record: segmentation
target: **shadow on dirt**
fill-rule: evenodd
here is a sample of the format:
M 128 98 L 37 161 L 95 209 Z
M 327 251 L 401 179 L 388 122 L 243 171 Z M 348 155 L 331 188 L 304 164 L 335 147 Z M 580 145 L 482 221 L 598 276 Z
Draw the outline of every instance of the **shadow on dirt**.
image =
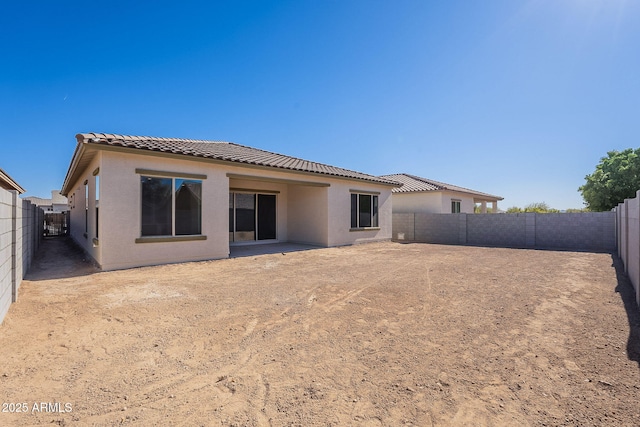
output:
M 635 290 L 624 270 L 624 266 L 621 259 L 615 255 L 612 255 L 612 265 L 615 269 L 618 284 L 615 290 L 620 296 L 626 310 L 629 326 L 629 335 L 626 349 L 627 353 L 628 359 L 637 362 L 640 369 L 640 309 L 636 301 Z
M 24 278 L 26 280 L 35 281 L 68 278 L 89 275 L 100 271 L 98 268 L 92 264 L 85 252 L 69 237 L 45 237 L 37 251 L 30 267 Z

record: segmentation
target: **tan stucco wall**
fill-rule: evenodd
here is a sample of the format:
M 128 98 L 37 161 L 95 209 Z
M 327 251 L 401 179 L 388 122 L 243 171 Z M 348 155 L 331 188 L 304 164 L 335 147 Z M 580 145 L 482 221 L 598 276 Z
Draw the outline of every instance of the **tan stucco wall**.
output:
M 91 164 L 73 186 L 75 208 L 71 210 L 71 236 L 106 270 L 167 263 L 225 258 L 229 255 L 229 188 L 277 191 L 277 240 L 308 243 L 324 246 L 342 245 L 391 238 L 391 187 L 312 174 L 302 174 L 176 158 L 108 151 L 99 151 Z M 141 195 L 140 174 L 135 173 L 137 168 L 159 171 L 207 175 L 202 184 L 202 233 L 207 240 L 172 242 L 135 243 L 141 231 Z M 350 232 L 350 189 L 379 192 L 379 229 Z M 94 246 L 92 242 L 95 232 L 94 178 L 91 172 L 100 166 L 100 231 L 98 245 Z M 85 178 L 89 181 L 89 231 L 84 238 L 84 183 Z M 330 186 L 318 187 L 289 182 L 272 182 L 253 179 L 262 177 L 268 179 L 312 182 Z M 227 174 L 252 176 L 250 178 L 229 178 Z
M 328 187 L 314 187 L 294 185 L 290 185 L 288 206 L 287 204 L 289 223 L 289 239 L 291 242 L 313 244 L 323 246 L 328 246 Z
M 474 213 L 474 205 L 473 197 L 463 194 L 465 193 L 446 192 L 446 191 L 441 193 L 442 195 L 442 213 L 451 213 L 451 200 L 459 200 L 461 203 L 461 208 L 460 213 Z
M 113 152 L 104 152 L 101 183 L 102 188 L 101 201 L 101 212 L 102 232 L 100 238 L 100 244 L 103 248 L 102 268 L 106 270 L 136 266 L 211 259 L 227 257 L 229 252 L 228 231 L 228 203 L 229 181 L 224 170 L 214 167 L 210 167 L 207 163 L 140 155 L 135 155 Z M 202 233 L 208 240 L 180 242 L 135 243 L 135 239 L 140 237 L 141 223 L 141 194 L 140 175 L 136 173 L 136 168 L 179 173 L 202 174 L 208 177 L 202 181 Z
M 393 194 L 393 213 L 451 213 L 451 200 L 461 200 L 461 213 L 474 213 L 474 204 L 473 197 L 461 193 L 437 191 L 437 192 L 396 193 Z
M 70 210 L 70 235 L 76 242 L 80 246 L 93 258 L 95 262 L 101 265 L 102 251 L 99 245 L 94 245 L 93 240 L 96 236 L 96 221 L 95 210 L 96 180 L 93 171 L 101 166 L 102 155 L 98 153 L 79 179 L 74 185 L 72 193 L 69 194 Z M 85 190 L 84 181 L 87 180 L 88 190 L 88 224 L 87 230 L 85 233 Z
M 328 216 L 329 234 L 328 246 L 335 246 L 372 241 L 391 239 L 392 203 L 389 186 L 381 190 L 381 186 L 373 185 L 362 182 L 356 182 L 336 181 L 328 188 L 329 212 Z M 360 192 L 381 192 L 378 196 L 379 229 L 351 231 L 351 210 L 350 199 L 351 189 Z
M 442 213 L 442 196 L 440 192 L 435 193 L 394 193 L 392 197 L 393 201 L 393 213 Z

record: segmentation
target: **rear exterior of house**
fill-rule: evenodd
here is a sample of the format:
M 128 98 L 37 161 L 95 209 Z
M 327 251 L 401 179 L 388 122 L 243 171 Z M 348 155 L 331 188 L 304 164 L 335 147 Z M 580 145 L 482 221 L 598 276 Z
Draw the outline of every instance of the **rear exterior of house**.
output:
M 380 177 L 398 182 L 402 184 L 392 190 L 393 204 L 393 213 L 475 213 L 476 204 L 479 204 L 481 213 L 487 213 L 487 203 L 492 203 L 491 213 L 498 213 L 498 201 L 503 200 L 502 197 L 489 194 L 408 174 L 402 173 L 382 176 Z
M 327 247 L 391 239 L 391 189 L 398 184 L 391 180 L 230 143 L 103 134 L 78 134 L 78 143 L 61 192 L 69 198 L 71 236 L 105 270 L 169 263 L 227 258 L 230 246 L 262 243 L 293 242 Z

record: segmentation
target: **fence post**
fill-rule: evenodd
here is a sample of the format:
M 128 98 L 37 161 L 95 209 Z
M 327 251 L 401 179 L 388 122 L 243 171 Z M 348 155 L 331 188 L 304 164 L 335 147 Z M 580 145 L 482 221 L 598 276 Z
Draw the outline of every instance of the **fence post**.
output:
M 616 208 L 614 208 L 616 223 L 616 248 L 618 256 L 619 258 L 620 256 L 620 236 L 621 232 L 620 227 L 620 203 Z
M 637 222 L 639 232 L 638 235 L 638 240 L 636 244 L 638 248 L 638 254 L 640 254 L 640 190 L 636 191 L 636 196 L 633 201 L 636 205 L 638 213 L 638 220 L 637 218 L 638 224 Z M 639 258 L 632 261 L 636 263 L 638 274 L 638 279 L 637 283 L 635 287 L 636 297 L 636 304 L 640 306 L 640 256 Z
M 31 206 L 33 214 L 32 213 L 33 218 L 32 225 L 32 237 L 33 241 L 32 252 L 29 265 L 30 265 L 37 250 L 38 244 L 38 231 L 37 233 L 38 228 L 37 224 L 38 224 L 37 206 L 35 204 Z
M 415 227 L 416 221 L 416 213 L 413 213 L 413 240 L 416 241 L 417 241 L 416 236 L 416 225 Z
M 11 277 L 12 303 L 17 302 L 17 249 L 17 212 L 18 194 L 16 190 L 9 190 L 12 195 L 11 214 L 12 221 L 11 222 Z
M 459 244 L 464 245 L 468 244 L 467 243 L 467 214 L 465 213 L 460 213 L 459 216 L 459 222 L 458 226 L 459 234 L 458 236 Z
M 525 247 L 536 247 L 536 213 L 525 213 Z
M 630 234 L 629 229 L 629 217 L 628 213 L 629 211 L 628 206 L 629 204 L 626 198 L 624 202 L 625 210 L 625 230 L 626 236 L 625 243 L 624 266 L 624 270 L 628 275 L 628 266 L 629 258 L 628 254 L 629 248 L 629 238 Z

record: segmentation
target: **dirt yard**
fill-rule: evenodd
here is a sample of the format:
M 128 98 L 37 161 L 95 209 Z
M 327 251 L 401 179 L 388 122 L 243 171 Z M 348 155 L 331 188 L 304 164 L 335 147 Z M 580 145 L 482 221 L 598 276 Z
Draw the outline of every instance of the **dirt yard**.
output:
M 620 268 L 609 254 L 411 244 L 381 243 L 100 273 L 76 258 L 60 259 L 71 250 L 63 240 L 49 240 L 45 245 L 0 330 L 0 393 L 3 404 L 0 425 L 82 425 L 367 426 L 593 426 L 640 426 L 640 376 L 639 317 L 628 282 L 616 272 Z

